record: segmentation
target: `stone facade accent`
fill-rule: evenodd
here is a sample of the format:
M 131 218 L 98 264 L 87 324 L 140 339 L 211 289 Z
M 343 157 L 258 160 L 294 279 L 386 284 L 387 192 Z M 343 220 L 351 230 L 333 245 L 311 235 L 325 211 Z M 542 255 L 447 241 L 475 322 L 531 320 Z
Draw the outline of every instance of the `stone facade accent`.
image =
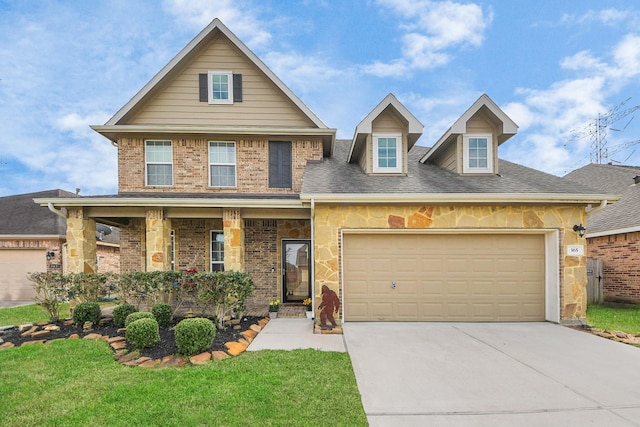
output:
M 118 179 L 120 192 L 142 192 L 237 193 L 274 193 L 297 194 L 301 191 L 303 173 L 308 160 L 322 160 L 322 143 L 320 138 L 285 138 L 292 143 L 292 189 L 268 188 L 268 138 L 235 136 L 231 137 L 218 136 L 214 138 L 177 138 L 172 140 L 174 181 L 173 186 L 167 187 L 145 186 L 145 177 L 144 138 L 119 138 L 118 143 Z M 236 168 L 238 185 L 234 188 L 221 188 L 209 187 L 209 141 L 223 141 L 236 142 L 236 164 L 243 166 Z
M 224 266 L 225 270 L 233 270 L 243 272 L 245 271 L 245 243 L 244 222 L 241 216 L 240 209 L 223 209 L 224 243 Z
M 604 278 L 603 287 L 605 300 L 624 301 L 634 303 L 640 303 L 640 232 L 628 233 L 589 238 L 587 242 L 589 257 L 604 260 Z
M 93 219 L 87 218 L 82 208 L 73 208 L 68 210 L 67 227 L 67 243 L 68 247 L 67 262 L 67 272 L 78 273 L 94 273 L 97 271 L 96 258 L 96 224 Z
M 559 206 L 555 207 L 537 206 L 391 206 L 380 205 L 360 206 L 328 206 L 320 205 L 315 208 L 315 299 L 320 302 L 322 285 L 326 285 L 341 297 L 341 251 L 340 230 L 346 229 L 454 229 L 462 231 L 466 228 L 471 229 L 552 229 L 559 230 L 559 244 L 560 264 L 559 268 L 560 288 L 560 318 L 564 320 L 575 318 L 584 319 L 586 314 L 586 256 L 568 256 L 565 251 L 567 245 L 583 244 L 583 240 L 572 229 L 574 224 L 585 222 L 584 206 Z
M 166 271 L 171 269 L 171 221 L 164 217 L 164 213 L 162 209 L 151 209 L 146 211 L 146 261 L 147 271 Z

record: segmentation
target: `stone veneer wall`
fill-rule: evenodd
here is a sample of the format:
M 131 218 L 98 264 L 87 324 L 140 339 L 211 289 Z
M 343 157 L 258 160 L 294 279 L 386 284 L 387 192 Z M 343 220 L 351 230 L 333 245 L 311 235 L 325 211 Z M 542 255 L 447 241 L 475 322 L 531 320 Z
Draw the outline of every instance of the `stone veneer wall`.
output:
M 540 229 L 559 229 L 559 245 L 560 319 L 586 318 L 586 256 L 576 257 L 566 255 L 564 248 L 568 245 L 586 244 L 572 229 L 574 224 L 585 223 L 584 206 L 386 206 L 382 205 L 366 206 L 332 206 L 317 205 L 315 211 L 315 299 L 320 302 L 322 285 L 327 285 L 341 297 L 340 255 L 341 251 L 340 229 L 462 229 Z
M 603 288 L 605 300 L 611 300 L 626 301 L 634 303 L 640 303 L 640 232 L 628 233 L 597 237 L 588 239 L 588 253 L 589 257 L 603 260 L 604 268 L 604 277 Z
M 268 138 L 250 137 L 217 137 L 208 139 L 196 138 L 172 139 L 173 155 L 174 186 L 146 187 L 145 181 L 144 138 L 119 138 L 118 143 L 118 176 L 120 192 L 179 192 L 214 193 L 218 192 L 231 193 L 274 193 L 297 194 L 301 191 L 303 173 L 307 160 L 322 160 L 322 143 L 320 138 L 277 138 L 277 140 L 292 141 L 292 189 L 268 188 Z M 219 188 L 209 187 L 209 172 L 208 141 L 236 141 L 237 188 Z

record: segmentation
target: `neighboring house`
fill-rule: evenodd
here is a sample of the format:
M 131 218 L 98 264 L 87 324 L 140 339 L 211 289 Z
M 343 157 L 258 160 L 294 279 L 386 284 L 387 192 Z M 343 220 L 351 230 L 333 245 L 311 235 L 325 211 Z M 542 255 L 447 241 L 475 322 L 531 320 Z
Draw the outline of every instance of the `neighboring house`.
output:
M 242 270 L 251 274 L 258 289 L 249 303 L 266 309 L 270 299 L 297 304 L 311 295 L 318 308 L 323 287 L 335 291 L 342 301 L 339 317 L 345 321 L 368 320 L 529 321 L 575 322 L 585 318 L 586 256 L 569 252 L 567 246 L 582 247 L 583 241 L 572 228 L 585 221 L 585 208 L 609 197 L 551 175 L 497 159 L 498 146 L 517 133 L 517 125 L 486 95 L 481 96 L 430 149 L 415 145 L 424 127 L 391 93 L 357 125 L 353 140 L 335 140 L 336 130 L 327 127 L 265 64 L 216 18 L 104 125 L 92 127 L 118 148 L 119 194 L 105 197 L 40 198 L 35 202 L 67 211 L 70 268 L 80 271 L 92 267 L 95 242 L 89 237 L 96 221 L 121 227 L 121 270 Z
M 33 301 L 35 294 L 32 284 L 27 278 L 27 274 L 33 272 L 65 272 L 66 257 L 64 253 L 66 238 L 66 220 L 45 208 L 32 203 L 34 198 L 64 198 L 75 197 L 76 194 L 60 190 L 47 191 L 0 197 L 0 260 L 0 301 Z M 97 251 L 100 264 L 100 271 L 119 271 L 119 233 L 117 229 L 111 229 L 102 225 L 97 226 L 103 231 L 98 237 Z
M 640 303 L 640 215 L 640 167 L 605 164 L 589 164 L 566 175 L 565 178 L 605 192 L 620 195 L 620 200 L 588 216 L 586 225 L 587 231 L 588 257 L 602 260 L 604 265 L 603 290 L 605 300 Z

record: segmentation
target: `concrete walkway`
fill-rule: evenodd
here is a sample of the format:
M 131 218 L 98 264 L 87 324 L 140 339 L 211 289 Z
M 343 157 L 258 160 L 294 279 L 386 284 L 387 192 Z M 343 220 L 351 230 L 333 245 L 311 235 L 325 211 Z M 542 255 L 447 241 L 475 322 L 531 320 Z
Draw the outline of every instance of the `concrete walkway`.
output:
M 304 349 L 309 348 L 324 351 L 346 352 L 343 335 L 320 334 L 313 334 L 313 321 L 306 318 L 279 318 L 270 321 L 251 343 L 246 351 L 256 351 L 268 349 L 277 350 L 283 350 Z
M 345 339 L 368 420 L 371 426 L 573 426 L 595 425 L 611 427 L 640 425 L 640 349 L 551 323 L 375 323 L 348 323 L 344 325 Z

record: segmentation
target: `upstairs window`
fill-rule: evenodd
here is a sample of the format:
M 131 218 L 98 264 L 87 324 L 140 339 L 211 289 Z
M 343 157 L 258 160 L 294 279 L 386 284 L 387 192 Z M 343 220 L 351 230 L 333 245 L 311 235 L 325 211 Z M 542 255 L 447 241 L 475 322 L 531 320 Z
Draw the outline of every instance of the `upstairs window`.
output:
M 209 142 L 209 157 L 210 187 L 236 187 L 236 149 L 235 142 Z
M 172 141 L 167 141 L 149 140 L 145 142 L 145 148 L 146 186 L 169 186 L 173 185 L 172 171 L 173 167 L 172 154 Z
M 465 173 L 493 173 L 493 155 L 492 136 L 489 134 L 482 134 L 480 135 L 465 135 L 463 139 L 464 160 L 463 171 Z
M 292 188 L 292 142 L 276 141 L 269 141 L 269 188 Z
M 211 231 L 211 240 L 210 263 L 210 272 L 220 271 L 224 271 L 224 235 L 223 231 L 219 231 Z
M 211 104 L 232 104 L 238 102 L 242 102 L 242 74 L 234 74 L 230 71 L 208 71 L 208 73 L 203 73 L 199 74 L 199 101 Z
M 373 173 L 402 173 L 403 160 L 402 155 L 402 136 L 399 134 L 373 134 Z

